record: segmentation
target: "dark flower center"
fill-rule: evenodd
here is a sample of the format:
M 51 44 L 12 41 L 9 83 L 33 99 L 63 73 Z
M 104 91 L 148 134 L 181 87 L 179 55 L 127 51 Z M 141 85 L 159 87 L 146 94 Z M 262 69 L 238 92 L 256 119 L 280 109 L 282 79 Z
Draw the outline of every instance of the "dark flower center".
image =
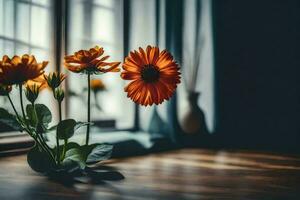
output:
M 152 83 L 158 81 L 160 73 L 159 75 L 159 73 L 158 69 L 154 66 L 150 64 L 151 65 L 145 65 L 142 70 L 141 73 L 141 78 L 147 83 Z

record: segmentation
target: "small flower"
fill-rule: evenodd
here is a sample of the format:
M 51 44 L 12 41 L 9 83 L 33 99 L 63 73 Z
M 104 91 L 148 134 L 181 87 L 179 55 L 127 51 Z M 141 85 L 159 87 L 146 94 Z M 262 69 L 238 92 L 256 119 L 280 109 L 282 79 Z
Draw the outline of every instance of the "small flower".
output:
M 180 82 L 180 74 L 178 65 L 170 53 L 165 50 L 160 52 L 158 47 L 154 47 L 148 46 L 145 50 L 139 47 L 139 52 L 137 51 L 131 52 L 125 59 L 123 66 L 124 71 L 121 73 L 121 77 L 125 80 L 132 80 L 125 88 L 125 92 L 127 92 L 127 96 L 137 103 L 145 106 L 155 104 L 157 105 L 170 98 L 173 94 L 177 86 Z
M 43 61 L 42 63 L 38 63 L 33 55 L 24 54 L 22 57 L 18 56 L 14 56 L 11 60 L 7 55 L 3 56 L 2 61 L 0 61 L 0 83 L 7 85 L 22 84 L 23 84 L 29 80 L 35 79 L 44 73 L 44 70 L 48 63 L 47 61 Z
M 121 62 L 105 62 L 109 57 L 110 56 L 106 56 L 100 57 L 103 55 L 104 51 L 102 47 L 101 48 L 97 46 L 88 50 L 81 50 L 77 52 L 76 52 L 72 55 L 65 56 L 65 65 L 67 69 L 75 73 L 81 73 L 93 74 L 111 72 L 117 72 L 121 70 L 118 67 L 120 63 Z
M 5 96 L 9 94 L 12 90 L 12 86 L 10 85 L 6 85 L 0 84 L 0 96 Z
M 60 85 L 66 77 L 66 75 L 62 73 L 56 72 L 52 72 L 47 75 L 44 74 L 44 77 L 49 87 L 53 90 L 56 90 L 54 89 L 60 86 Z
M 58 102 L 62 102 L 64 98 L 64 90 L 60 88 L 56 88 L 54 92 L 54 97 Z
M 26 85 L 25 95 L 28 101 L 32 103 L 33 104 L 36 100 L 38 96 L 40 91 L 41 91 L 44 87 L 45 89 L 44 84 L 36 82 L 27 82 Z
M 102 80 L 98 79 L 92 79 L 90 82 L 90 84 L 92 91 L 97 92 L 95 93 L 106 90 L 106 87 Z

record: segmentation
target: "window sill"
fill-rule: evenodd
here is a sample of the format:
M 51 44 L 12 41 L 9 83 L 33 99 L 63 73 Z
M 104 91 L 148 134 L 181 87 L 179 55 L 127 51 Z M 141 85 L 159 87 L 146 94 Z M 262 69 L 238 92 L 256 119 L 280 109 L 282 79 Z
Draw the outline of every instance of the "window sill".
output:
M 109 143 L 114 145 L 114 157 L 120 157 L 130 155 L 136 155 L 146 153 L 153 145 L 150 134 L 143 132 L 118 131 L 111 132 L 100 132 L 102 133 L 92 132 L 90 140 L 93 143 Z M 0 157 L 14 155 L 24 153 L 28 151 L 34 144 L 33 138 L 24 133 L 12 132 L 2 133 L 0 136 Z M 85 133 L 83 132 L 75 135 L 70 141 L 76 142 L 82 145 L 85 140 Z M 50 141 L 55 141 L 52 139 L 54 138 L 49 137 Z M 52 143 L 50 142 L 50 145 L 54 145 Z
M 6 133 L 1 133 L 0 138 L 0 157 L 9 155 L 23 153 L 27 151 L 28 151 L 28 149 L 34 145 L 34 142 L 31 137 L 26 134 L 27 133 L 12 132 L 8 132 Z

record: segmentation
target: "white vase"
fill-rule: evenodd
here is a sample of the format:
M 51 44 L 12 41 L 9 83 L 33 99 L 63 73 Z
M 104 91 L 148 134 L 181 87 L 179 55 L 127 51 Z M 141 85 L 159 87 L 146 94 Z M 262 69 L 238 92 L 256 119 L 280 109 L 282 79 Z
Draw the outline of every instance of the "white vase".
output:
M 181 123 L 181 127 L 184 133 L 184 134 L 193 135 L 205 134 L 208 133 L 205 118 L 205 116 L 202 110 L 199 106 L 198 104 L 198 100 L 200 95 L 200 93 L 196 92 L 189 92 L 188 95 L 188 106 L 184 113 L 180 123 Z

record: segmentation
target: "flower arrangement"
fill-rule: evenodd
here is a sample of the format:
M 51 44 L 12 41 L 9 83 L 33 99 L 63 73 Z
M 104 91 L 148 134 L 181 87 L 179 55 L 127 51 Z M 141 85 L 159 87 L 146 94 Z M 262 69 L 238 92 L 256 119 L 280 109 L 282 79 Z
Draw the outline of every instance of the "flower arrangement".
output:
M 109 56 L 103 56 L 105 50 L 97 46 L 88 50 L 81 50 L 71 55 L 67 55 L 64 59 L 66 68 L 71 72 L 81 74 L 87 76 L 87 86 L 88 90 L 87 99 L 87 122 L 80 122 L 73 119 L 62 119 L 62 104 L 65 92 L 62 86 L 63 81 L 67 78 L 65 74 L 58 72 L 45 73 L 45 69 L 48 64 L 48 61 L 37 62 L 34 55 L 14 56 L 12 59 L 5 55 L 0 62 L 0 95 L 7 97 L 15 114 L 9 113 L 5 108 L 0 108 L 0 121 L 10 126 L 19 131 L 23 131 L 29 134 L 35 142 L 34 147 L 28 152 L 27 157 L 28 163 L 33 170 L 49 175 L 54 174 L 71 174 L 78 171 L 82 174 L 88 174 L 90 165 L 108 159 L 112 153 L 113 146 L 108 144 L 101 144 L 90 142 L 90 127 L 92 124 L 90 120 L 90 101 L 91 91 L 95 92 L 105 90 L 105 85 L 98 79 L 91 79 L 91 75 L 97 75 L 114 72 L 120 72 L 120 62 L 107 62 Z M 178 65 L 170 53 L 165 50 L 160 52 L 157 47 L 148 46 L 145 50 L 141 48 L 137 51 L 133 51 L 126 57 L 122 67 L 121 78 L 130 82 L 124 89 L 128 97 L 137 103 L 146 106 L 156 105 L 160 104 L 165 100 L 169 100 L 180 81 L 180 74 Z M 57 104 L 59 112 L 59 119 L 58 124 L 50 127 L 52 120 L 52 114 L 49 108 L 43 104 L 35 103 L 41 91 L 47 88 L 50 89 Z M 85 143 L 83 145 L 68 141 L 80 127 L 86 127 Z M 16 101 L 12 101 L 10 93 L 15 85 L 19 91 L 21 112 L 18 111 L 15 106 Z M 56 144 L 51 146 L 47 140 L 46 134 L 50 132 L 55 132 Z M 28 102 L 26 106 L 23 96 L 23 92 Z

